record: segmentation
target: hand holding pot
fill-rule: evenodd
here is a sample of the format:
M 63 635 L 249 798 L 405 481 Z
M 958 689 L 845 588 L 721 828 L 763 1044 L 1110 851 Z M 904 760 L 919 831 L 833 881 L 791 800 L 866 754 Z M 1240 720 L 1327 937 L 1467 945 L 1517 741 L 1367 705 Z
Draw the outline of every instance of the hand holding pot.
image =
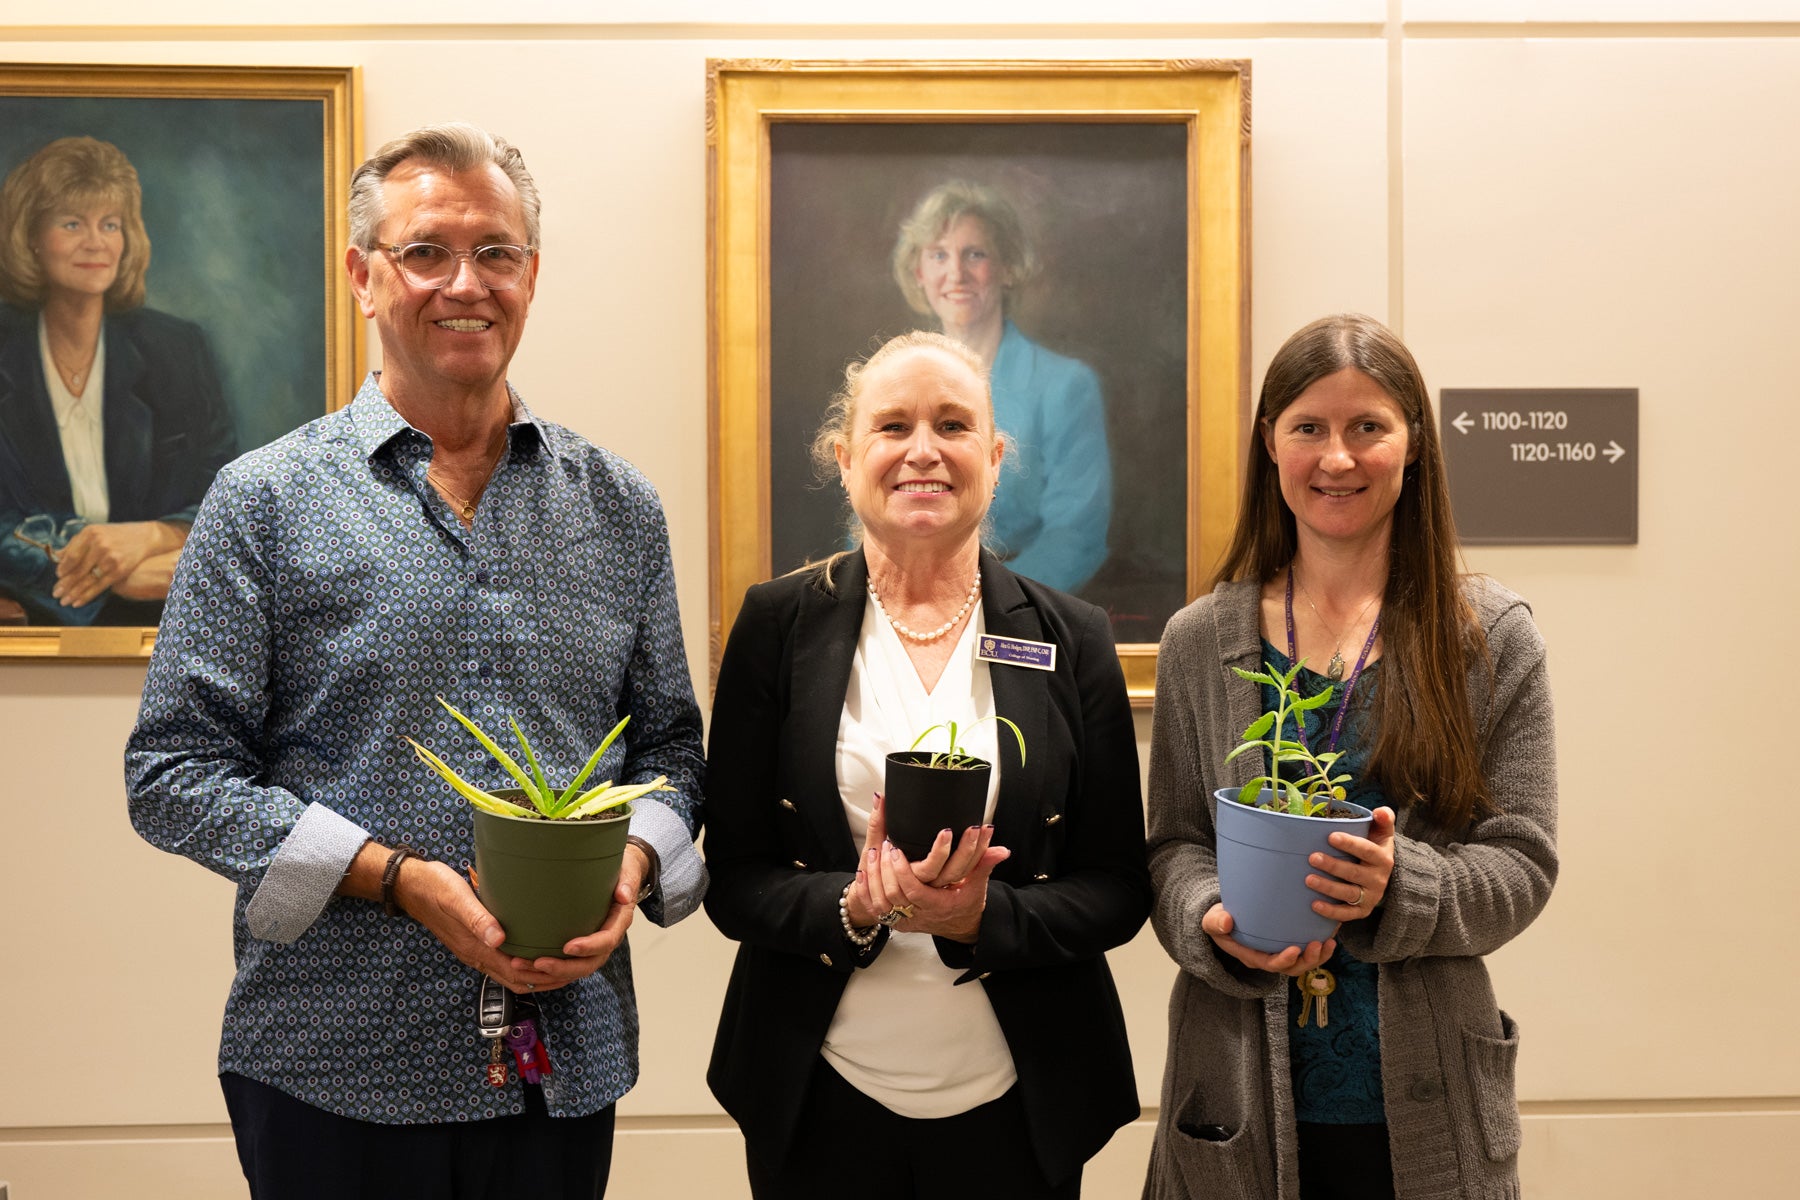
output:
M 564 957 L 540 957 L 530 964 L 535 973 L 550 976 L 554 982 L 550 986 L 559 987 L 590 975 L 599 969 L 624 942 L 626 932 L 634 917 L 638 892 L 649 870 L 649 863 L 644 851 L 636 845 L 628 844 L 624 852 L 611 908 L 602 926 L 592 934 L 572 939 L 563 946 Z M 537 983 L 537 990 L 544 990 L 545 984 Z M 514 958 L 515 963 L 526 961 Z
M 513 990 L 544 989 L 562 985 L 524 960 L 503 954 L 498 948 L 504 940 L 504 930 L 479 900 L 463 876 L 446 863 L 409 857 L 403 862 L 393 888 L 394 900 L 406 913 L 426 927 L 460 962 L 496 979 Z M 378 857 L 385 859 L 387 851 L 377 847 Z
M 1221 950 L 1251 969 L 1291 976 L 1298 976 L 1328 961 L 1336 949 L 1336 937 L 1311 942 L 1305 947 L 1291 946 L 1270 955 L 1243 944 L 1230 935 L 1235 927 L 1231 914 L 1219 903 L 1215 903 L 1202 918 L 1201 928 Z
M 909 863 L 902 852 L 890 843 L 866 851 L 856 891 L 865 889 L 870 907 L 877 915 L 904 908 L 912 913 L 892 926 L 898 931 L 929 933 L 967 944 L 976 941 L 986 903 L 988 879 L 993 869 L 1011 855 L 1007 848 L 992 845 L 993 826 L 982 826 L 967 831 L 954 854 L 949 854 L 940 870 L 932 861 L 948 851 L 948 839 L 941 834 L 931 854 L 917 864 Z M 940 886 L 936 879 L 954 880 Z
M 1390 883 L 1394 865 L 1395 813 L 1386 806 L 1373 809 L 1373 820 L 1367 838 L 1341 832 L 1331 834 L 1329 840 L 1334 848 L 1353 857 L 1347 860 L 1317 853 L 1310 856 L 1308 865 L 1325 874 L 1309 874 L 1305 880 L 1307 886 L 1327 898 L 1311 902 L 1313 910 L 1320 915 L 1342 922 L 1369 916 L 1380 903 Z
M 975 826 L 965 830 L 960 840 L 954 839 L 950 830 L 940 831 L 925 858 L 912 862 L 887 840 L 885 800 L 879 792 L 873 799 L 857 877 L 846 898 L 848 916 L 854 925 L 867 928 L 885 914 L 902 905 L 913 904 L 914 915 L 892 926 L 902 932 L 930 932 L 972 943 L 985 904 L 987 874 L 1011 853 L 1002 847 L 991 847 L 992 826 Z M 978 868 L 982 871 L 981 882 L 970 925 L 967 912 L 954 924 L 969 927 L 965 938 L 942 929 L 922 927 L 920 920 L 943 909 L 945 893 L 955 893 L 958 905 L 965 907 L 971 902 L 960 890 Z M 882 869 L 890 850 L 914 889 L 940 893 L 921 909 L 917 903 L 908 900 L 898 872 Z M 983 866 L 989 856 L 994 860 Z
M 504 930 L 475 894 L 463 876 L 446 863 L 410 858 L 403 863 L 393 890 L 396 902 L 465 964 L 494 978 L 515 992 L 554 990 L 597 971 L 622 941 L 635 909 L 635 897 L 648 866 L 642 852 L 633 846 L 626 849 L 612 909 L 601 929 L 586 937 L 572 940 L 564 949 L 574 957 L 527 960 L 502 953 L 498 948 L 505 940 Z
M 911 863 L 913 873 L 920 882 L 933 885 L 963 880 L 975 867 L 982 856 L 984 844 L 979 836 L 982 826 L 971 826 L 958 838 L 954 831 L 947 829 L 938 832 L 926 856 Z M 887 833 L 885 798 L 877 792 L 874 796 L 862 851 L 862 860 L 867 863 L 871 850 L 880 850 L 891 843 Z M 887 910 L 879 909 L 876 915 Z

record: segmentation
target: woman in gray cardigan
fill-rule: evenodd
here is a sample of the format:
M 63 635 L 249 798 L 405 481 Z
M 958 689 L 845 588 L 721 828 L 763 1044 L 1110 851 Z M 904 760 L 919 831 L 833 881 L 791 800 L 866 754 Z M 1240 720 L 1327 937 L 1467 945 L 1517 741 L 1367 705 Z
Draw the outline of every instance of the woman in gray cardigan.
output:
M 1553 723 L 1543 644 L 1524 601 L 1493 582 L 1461 575 L 1436 426 L 1417 364 L 1392 332 L 1365 316 L 1335 316 L 1301 329 L 1277 353 L 1262 388 L 1238 528 L 1211 592 L 1173 618 L 1161 643 L 1150 768 L 1149 835 L 1157 935 L 1182 969 L 1175 986 L 1161 1112 L 1145 1196 L 1457 1198 L 1517 1197 L 1516 1024 L 1497 1007 L 1482 956 L 1513 938 L 1543 909 L 1557 873 Z M 1356 777 L 1349 797 L 1377 810 L 1368 838 L 1331 835 L 1350 860 L 1313 859 L 1314 910 L 1339 922 L 1336 938 L 1267 955 L 1237 941 L 1217 883 L 1212 793 L 1266 771 L 1253 754 L 1223 761 L 1268 704 L 1260 686 L 1230 671 L 1297 662 L 1303 693 L 1333 687 L 1333 699 L 1287 733 L 1340 751 Z M 1295 980 L 1331 994 L 1327 1013 L 1305 1004 Z

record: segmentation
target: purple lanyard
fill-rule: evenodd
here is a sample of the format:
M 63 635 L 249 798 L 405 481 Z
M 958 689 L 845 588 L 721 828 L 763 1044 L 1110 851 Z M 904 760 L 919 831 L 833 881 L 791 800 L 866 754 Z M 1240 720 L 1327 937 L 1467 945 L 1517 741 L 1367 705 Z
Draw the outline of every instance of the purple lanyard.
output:
M 1381 618 L 1379 611 L 1348 679 L 1344 683 L 1340 706 L 1332 725 L 1327 751 L 1336 751 L 1344 721 L 1350 707 L 1351 694 L 1363 670 L 1379 630 Z M 1291 663 L 1298 663 L 1293 610 L 1294 576 L 1290 565 L 1287 572 L 1285 607 L 1288 658 Z M 1301 744 L 1307 746 L 1304 712 L 1295 715 L 1296 730 Z

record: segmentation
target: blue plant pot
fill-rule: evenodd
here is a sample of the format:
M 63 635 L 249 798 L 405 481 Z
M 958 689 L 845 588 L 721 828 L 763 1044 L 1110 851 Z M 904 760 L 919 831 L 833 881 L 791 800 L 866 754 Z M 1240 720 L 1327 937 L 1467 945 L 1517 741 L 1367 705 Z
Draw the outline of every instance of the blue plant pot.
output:
M 1331 937 L 1338 922 L 1313 912 L 1311 904 L 1323 896 L 1305 885 L 1306 876 L 1314 872 L 1308 861 L 1311 853 L 1320 852 L 1345 860 L 1351 857 L 1328 845 L 1328 835 L 1340 831 L 1366 838 L 1372 822 L 1371 810 L 1342 800 L 1336 805 L 1356 811 L 1356 819 L 1305 817 L 1238 804 L 1238 786 L 1214 792 L 1217 861 L 1223 905 L 1234 921 L 1233 937 L 1245 945 L 1269 954 Z

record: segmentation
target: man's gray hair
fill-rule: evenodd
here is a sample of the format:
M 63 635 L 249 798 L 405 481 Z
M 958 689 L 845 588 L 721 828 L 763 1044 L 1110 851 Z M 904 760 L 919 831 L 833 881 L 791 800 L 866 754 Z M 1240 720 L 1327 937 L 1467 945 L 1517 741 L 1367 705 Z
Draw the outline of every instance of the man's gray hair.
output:
M 416 158 L 454 173 L 475 170 L 490 164 L 499 167 L 515 186 L 523 209 L 528 245 L 540 246 L 540 198 L 518 148 L 468 123 L 450 123 L 419 128 L 387 143 L 355 170 L 350 183 L 348 214 L 351 245 L 367 253 L 375 248 L 384 213 L 384 183 L 391 172 L 403 163 Z

